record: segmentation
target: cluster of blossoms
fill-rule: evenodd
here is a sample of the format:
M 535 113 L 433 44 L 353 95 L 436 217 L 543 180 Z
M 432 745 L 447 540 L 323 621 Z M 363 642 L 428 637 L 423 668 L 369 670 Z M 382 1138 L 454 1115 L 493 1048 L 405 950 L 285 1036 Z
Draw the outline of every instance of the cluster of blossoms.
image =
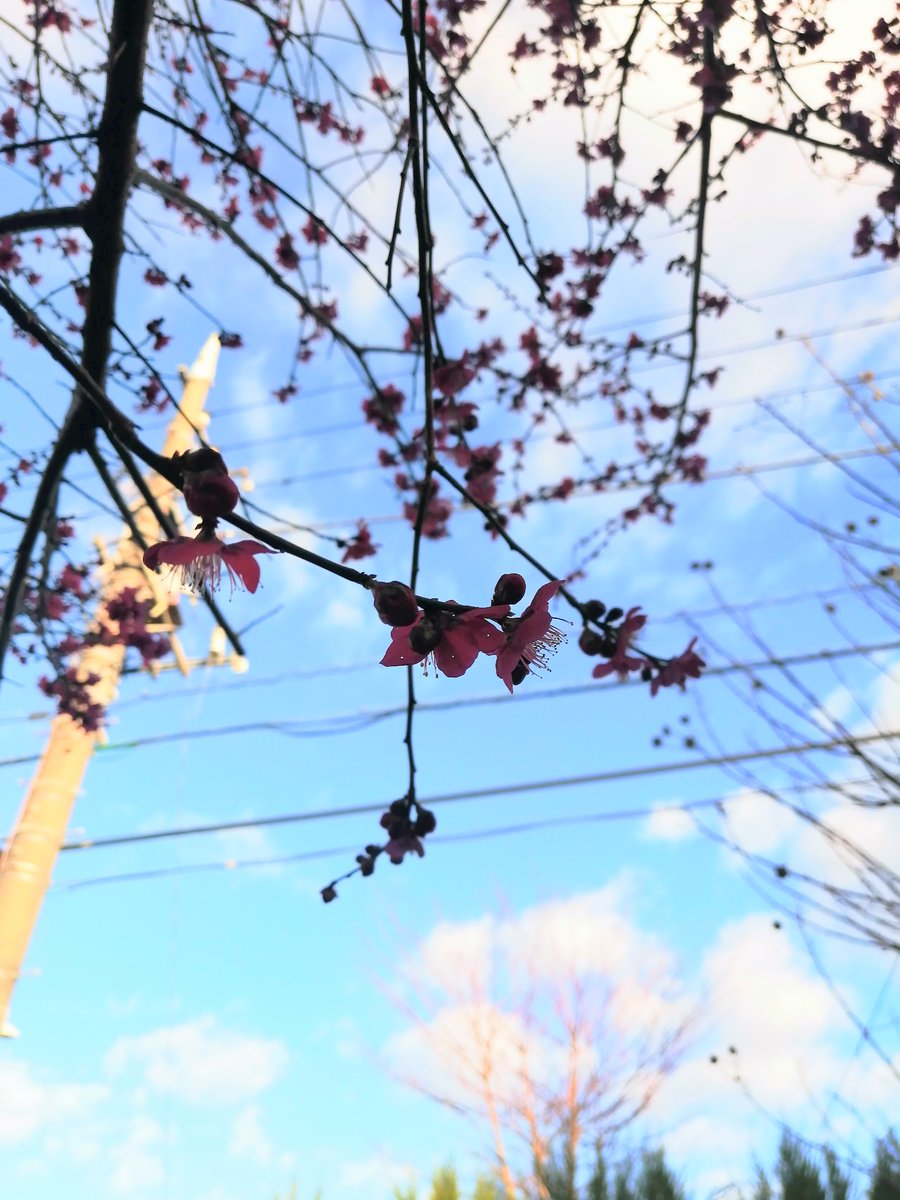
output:
M 625 612 L 620 608 L 607 609 L 599 600 L 590 600 L 582 608 L 586 622 L 579 639 L 579 646 L 586 655 L 604 657 L 608 661 L 596 664 L 591 675 L 599 680 L 614 673 L 624 681 L 631 672 L 640 672 L 644 681 L 650 683 L 651 696 L 655 696 L 660 688 L 678 685 L 683 691 L 687 678 L 698 678 L 706 664 L 695 651 L 696 637 L 692 638 L 685 650 L 681 654 L 670 660 L 662 660 L 643 651 L 632 652 L 635 638 L 645 625 L 647 619 L 638 606 Z M 592 628 L 588 622 L 594 623 L 600 630 Z
M 441 673 L 452 678 L 460 677 L 473 665 L 479 654 L 495 657 L 497 675 L 510 691 L 536 669 L 548 669 L 548 659 L 565 639 L 566 634 L 554 625 L 547 606 L 562 585 L 562 581 L 552 581 L 540 587 L 520 618 L 511 615 L 511 607 L 524 597 L 526 584 L 522 575 L 511 573 L 500 577 L 494 590 L 491 606 L 481 608 L 466 608 L 453 602 L 423 602 L 423 608 L 409 587 L 399 582 L 370 584 L 376 608 L 382 621 L 392 626 L 391 643 L 381 661 L 384 666 L 409 666 L 422 663 L 426 673 L 430 662 Z
M 371 844 L 366 846 L 364 852 L 356 856 L 357 867 L 350 873 L 354 874 L 358 871 L 364 878 L 374 873 L 377 858 L 384 853 L 393 865 L 400 865 L 407 854 L 413 854 L 423 858 L 425 851 L 421 840 L 435 830 L 437 822 L 433 812 L 409 797 L 392 802 L 380 820 L 381 827 L 386 830 L 389 840 L 383 845 Z M 337 898 L 336 879 L 321 890 L 323 902 L 329 903 Z
M 133 648 L 137 650 L 145 666 L 166 655 L 169 649 L 169 640 L 164 634 L 154 633 L 148 626 L 153 601 L 140 596 L 136 588 L 127 587 L 105 602 L 105 611 L 94 628 L 80 636 L 68 633 L 55 645 L 47 647 L 48 657 L 56 669 L 54 677 L 42 676 L 37 683 L 41 691 L 56 701 L 58 713 L 71 717 L 88 732 L 96 732 L 103 725 L 105 710 L 97 700 L 94 689 L 101 679 L 98 675 L 77 665 L 65 665 L 64 661 L 73 655 L 97 646 Z M 84 576 L 68 564 L 57 581 L 57 588 L 44 598 L 44 611 L 48 617 L 62 616 L 70 604 L 61 596 L 64 588 L 79 598 L 84 598 Z
M 231 513 L 237 505 L 239 492 L 220 454 L 211 448 L 204 448 L 173 456 L 173 461 L 181 470 L 184 499 L 189 511 L 200 518 L 197 537 L 181 536 L 152 545 L 143 554 L 144 565 L 153 570 L 165 564 L 179 571 L 181 585 L 192 592 L 215 591 L 219 586 L 224 568 L 233 589 L 240 584 L 251 594 L 257 590 L 260 579 L 260 568 L 255 556 L 275 552 L 255 540 L 247 540 L 225 544 L 216 535 L 218 519 Z

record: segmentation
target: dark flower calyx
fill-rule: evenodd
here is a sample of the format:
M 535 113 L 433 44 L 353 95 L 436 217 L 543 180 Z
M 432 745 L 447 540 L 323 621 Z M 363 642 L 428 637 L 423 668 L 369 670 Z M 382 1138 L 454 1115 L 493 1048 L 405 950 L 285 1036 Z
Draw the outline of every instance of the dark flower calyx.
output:
M 198 449 L 174 455 L 173 459 L 183 472 L 195 472 L 217 470 L 227 473 L 227 468 L 221 453 L 209 447 L 202 447 Z
M 521 684 L 530 672 L 527 663 L 523 660 L 520 661 L 513 670 L 511 674 L 511 681 L 514 686 Z
M 331 902 L 337 898 L 337 892 L 334 885 L 330 884 L 321 890 L 322 899 L 326 904 Z
M 438 646 L 443 638 L 443 631 L 432 618 L 426 617 L 409 632 L 409 645 L 416 654 L 428 654 Z
M 619 620 L 624 614 L 624 610 L 619 607 L 614 607 L 608 611 L 606 618 L 608 622 L 614 622 Z

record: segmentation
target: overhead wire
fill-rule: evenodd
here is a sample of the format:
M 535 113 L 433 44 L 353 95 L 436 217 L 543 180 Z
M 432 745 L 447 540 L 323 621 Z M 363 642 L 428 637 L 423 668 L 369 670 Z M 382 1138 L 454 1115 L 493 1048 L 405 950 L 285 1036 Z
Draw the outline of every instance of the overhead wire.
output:
M 144 735 L 121 741 L 108 741 L 98 744 L 96 751 L 99 757 L 107 758 L 115 753 L 167 744 L 262 733 L 272 733 L 291 738 L 317 738 L 354 733 L 406 713 L 405 704 L 374 710 L 359 709 L 317 717 L 275 718 Z M 711 667 L 704 669 L 705 678 L 775 669 L 889 652 L 900 649 L 900 640 L 856 646 L 832 648 Z M 604 687 L 594 681 L 518 692 L 513 702 L 517 704 L 561 699 L 592 693 L 599 697 L 617 696 L 623 688 L 646 688 L 646 683 L 632 676 L 613 687 Z M 417 703 L 417 713 L 442 712 L 511 703 L 509 695 L 499 692 Z M 0 759 L 0 768 L 37 761 L 36 756 Z M 240 683 L 221 688 L 223 693 L 238 688 Z
M 614 823 L 638 819 L 649 819 L 661 814 L 674 813 L 688 814 L 709 808 L 720 809 L 733 800 L 733 794 L 676 803 L 656 804 L 634 808 L 561 815 L 451 834 L 434 834 L 429 837 L 429 846 L 460 843 L 582 825 Z M 142 880 L 181 874 L 219 870 L 234 870 L 287 864 L 353 853 L 358 847 L 353 845 L 248 859 L 225 858 L 219 861 L 177 865 L 60 882 L 51 885 L 51 890 L 58 892 L 76 890 L 93 885 Z M 790 785 L 779 790 L 786 795 L 824 789 L 822 783 Z M 845 780 L 846 787 L 866 785 L 867 779 Z M 371 813 L 383 811 L 384 805 L 371 805 L 362 810 Z
M 700 355 L 698 362 L 709 358 L 726 357 L 761 349 L 771 348 L 784 343 L 793 343 L 900 322 L 900 314 L 890 317 L 871 317 L 860 323 L 853 323 L 795 335 L 782 332 L 777 336 L 756 342 L 727 347 Z M 315 437 L 364 427 L 364 422 L 359 418 L 305 431 L 268 435 L 262 438 L 228 443 L 229 453 L 246 448 L 256 448 L 269 444 L 279 444 L 300 438 Z M 758 399 L 775 399 L 790 395 L 802 395 L 807 391 L 838 391 L 849 385 L 859 384 L 860 380 L 847 380 L 839 384 L 832 381 L 826 384 L 782 390 L 765 397 L 749 397 L 719 404 L 717 408 L 734 407 L 744 404 L 756 403 Z M 675 367 L 678 363 L 658 362 L 639 369 L 649 371 Z M 873 375 L 873 379 L 882 380 L 900 375 L 900 371 L 892 370 Z M 598 425 L 596 430 L 615 427 L 615 421 Z M 81 482 L 92 477 L 89 473 L 77 479 Z M 584 432 L 596 431 L 592 429 L 573 432 L 577 435 Z M 326 388 L 316 394 L 327 394 Z M 372 469 L 367 465 L 360 469 Z
M 798 282 L 755 292 L 735 299 L 736 306 L 744 307 L 757 301 L 831 285 L 900 269 L 896 264 L 877 264 L 857 270 Z M 689 311 L 682 309 L 674 309 L 665 312 L 602 324 L 598 328 L 598 333 L 607 333 L 627 329 L 634 329 L 661 321 L 689 317 Z M 302 390 L 301 395 L 310 398 L 361 389 L 359 378 L 319 387 Z M 251 404 L 238 404 L 215 409 L 215 417 L 225 417 L 265 408 L 272 409 L 271 397 Z M 148 426 L 148 432 L 165 427 L 160 426 Z M 345 429 L 346 425 L 339 427 Z
M 734 764 L 892 741 L 900 736 L 899 730 L 847 738 L 833 738 L 738 752 L 689 760 L 614 769 L 601 772 L 468 789 L 419 799 L 419 803 L 426 807 L 456 802 L 602 783 L 608 783 Z M 375 805 L 358 805 L 320 810 L 312 810 L 96 838 L 82 838 L 62 844 L 61 852 L 83 850 L 142 843 L 237 830 L 333 819 L 386 810 L 391 800 Z

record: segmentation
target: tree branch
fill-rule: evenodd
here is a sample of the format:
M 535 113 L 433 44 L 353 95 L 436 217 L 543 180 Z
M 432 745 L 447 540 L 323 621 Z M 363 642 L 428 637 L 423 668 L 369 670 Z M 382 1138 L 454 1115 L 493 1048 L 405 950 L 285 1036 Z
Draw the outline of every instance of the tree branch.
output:
M 85 228 L 88 210 L 87 203 L 81 204 L 20 211 L 0 217 L 0 236 L 43 229 Z

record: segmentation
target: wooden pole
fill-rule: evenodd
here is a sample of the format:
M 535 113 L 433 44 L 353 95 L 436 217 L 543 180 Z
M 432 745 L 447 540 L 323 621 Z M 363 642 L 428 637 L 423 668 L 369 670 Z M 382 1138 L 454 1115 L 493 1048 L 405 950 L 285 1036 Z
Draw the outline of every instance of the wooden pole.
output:
M 54 718 L 44 752 L 0 862 L 0 1036 L 16 1036 L 18 1031 L 8 1021 L 10 1002 L 80 786 L 99 737 L 96 732 L 89 732 L 65 714 Z M 192 367 L 182 371 L 183 390 L 180 407 L 169 426 L 162 453 L 167 456 L 191 449 L 196 429 L 202 430 L 208 422 L 204 404 L 214 379 L 219 349 L 218 337 L 209 337 Z M 76 659 L 80 676 L 97 675 L 98 681 L 89 689 L 90 699 L 107 708 L 115 698 L 124 660 L 124 646 L 88 646 Z M 147 593 L 148 585 L 139 550 L 126 530 L 120 540 L 102 587 L 98 615 L 106 602 L 129 586 Z M 159 534 L 154 516 L 141 500 L 134 510 L 136 524 L 149 542 Z M 147 482 L 164 511 L 170 507 L 174 489 L 169 482 L 154 474 Z

